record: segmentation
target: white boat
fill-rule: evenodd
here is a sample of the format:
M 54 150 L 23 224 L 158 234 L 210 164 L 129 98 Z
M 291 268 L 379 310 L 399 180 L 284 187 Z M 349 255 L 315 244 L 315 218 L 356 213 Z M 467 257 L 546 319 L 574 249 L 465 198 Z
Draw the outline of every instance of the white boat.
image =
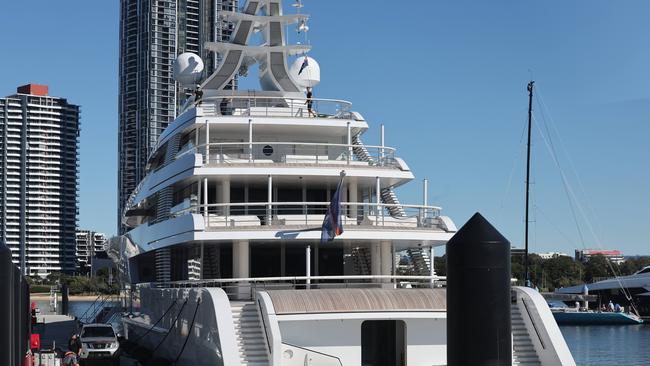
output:
M 149 160 L 148 173 L 127 202 L 122 221 L 130 228 L 126 234 L 111 241 L 109 250 L 133 285 L 135 310 L 124 319 L 126 339 L 180 365 L 446 365 L 446 296 L 444 288 L 437 288 L 432 260 L 433 248 L 446 244 L 456 230 L 454 222 L 428 203 L 426 183 L 422 203 L 404 204 L 399 201 L 394 190 L 414 179 L 414 174 L 395 149 L 384 144 L 383 128 L 378 145 L 363 145 L 361 137 L 372 125 L 345 100 L 305 98 L 306 86 L 314 86 L 320 78 L 317 62 L 305 56 L 309 46 L 286 44 L 285 26 L 296 23 L 304 29 L 305 15 L 283 15 L 281 0 L 249 0 L 239 13 L 223 12 L 234 25 L 231 43 L 209 44 L 223 59 L 213 74 L 201 82 L 202 100 L 189 99 L 185 108 L 164 132 Z M 530 289 L 514 288 L 512 309 L 515 364 L 548 365 L 575 365 L 543 298 Z M 321 244 L 321 227 L 332 196 L 344 173 L 341 196 L 343 234 Z M 255 63 L 259 64 L 261 90 L 254 92 L 228 89 L 237 72 Z M 407 252 L 413 265 L 409 276 L 396 273 L 396 255 Z M 252 32 L 261 32 L 262 44 L 252 45 Z M 287 64 L 298 55 L 291 68 Z

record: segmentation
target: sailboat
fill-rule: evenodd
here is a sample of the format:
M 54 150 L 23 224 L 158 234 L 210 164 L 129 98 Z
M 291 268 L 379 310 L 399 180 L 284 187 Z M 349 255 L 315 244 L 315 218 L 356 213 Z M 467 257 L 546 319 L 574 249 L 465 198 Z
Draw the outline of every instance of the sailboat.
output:
M 626 325 L 641 324 L 644 322 L 637 313 L 637 309 L 632 305 L 631 297 L 622 283 L 619 278 L 607 280 L 610 285 L 609 287 L 599 283 L 596 288 L 611 290 L 620 288 L 628 301 L 630 301 L 630 305 L 627 312 L 621 311 L 603 311 L 599 308 L 595 311 L 589 309 L 589 302 L 586 300 L 581 303 L 576 300 L 575 307 L 569 307 L 565 306 L 555 307 L 551 306 L 551 311 L 557 323 L 561 325 L 612 325 L 617 324 Z M 529 262 L 528 258 L 529 246 L 528 240 L 529 238 L 529 199 L 531 150 L 532 130 L 532 104 L 534 88 L 534 81 L 531 80 L 527 85 L 527 89 L 529 98 L 528 102 L 528 126 L 526 184 L 525 203 L 525 245 L 524 268 L 524 281 L 527 287 L 531 287 L 529 272 Z M 556 291 L 561 294 L 575 294 L 584 295 L 585 299 L 589 294 L 589 287 L 584 284 Z M 641 292 L 650 294 L 647 289 Z M 650 267 L 647 272 L 650 273 Z

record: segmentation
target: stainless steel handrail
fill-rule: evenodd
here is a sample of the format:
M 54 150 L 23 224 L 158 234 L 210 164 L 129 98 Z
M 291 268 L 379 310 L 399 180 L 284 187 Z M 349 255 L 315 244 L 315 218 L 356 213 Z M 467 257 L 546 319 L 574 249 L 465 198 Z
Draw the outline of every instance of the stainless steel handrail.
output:
M 312 117 L 309 112 L 308 107 L 308 101 L 311 101 L 311 111 L 314 117 L 336 118 L 349 119 L 352 105 L 350 102 L 343 100 L 320 98 L 297 98 L 277 96 L 261 95 L 252 96 L 230 95 L 221 95 L 219 96 L 212 96 L 204 98 L 199 106 L 204 114 L 212 114 L 208 106 L 214 109 L 213 114 L 225 116 L 253 116 L 276 117 Z
M 177 154 L 175 159 L 179 159 L 188 154 L 202 153 L 204 164 L 209 163 L 221 164 L 232 162 L 242 163 L 260 161 L 270 161 L 285 163 L 287 156 L 300 154 L 300 149 L 308 150 L 299 155 L 304 155 L 304 160 L 318 164 L 326 162 L 330 164 L 337 162 L 348 164 L 353 161 L 366 162 L 360 159 L 351 151 L 359 145 L 349 144 L 292 142 L 267 141 L 269 142 L 231 142 L 200 144 L 184 150 Z M 368 163 L 374 166 L 396 166 L 395 155 L 396 149 L 387 146 L 363 145 L 371 154 L 374 163 Z M 268 156 L 262 151 L 256 151 L 260 146 L 278 147 L 299 152 L 295 154 L 290 154 L 285 151 L 280 150 L 277 156 L 274 148 Z M 240 154 L 237 158 L 229 157 L 228 154 Z M 329 159 L 330 152 L 337 156 L 333 159 Z M 321 155 L 327 155 L 328 159 L 321 159 Z M 310 159 L 311 155 L 315 158 Z
M 231 226 L 231 220 L 238 220 L 238 224 L 233 226 L 247 226 L 245 222 L 247 216 L 255 216 L 248 226 L 299 225 L 314 225 L 315 216 L 323 216 L 329 206 L 330 202 L 279 202 L 266 202 L 191 204 L 187 207 L 171 212 L 172 217 L 179 217 L 191 213 L 195 213 L 203 215 L 207 227 L 224 227 Z M 394 226 L 435 227 L 433 219 L 440 216 L 441 208 L 436 206 L 355 202 L 341 202 L 343 225 L 367 223 L 368 224 L 387 227 Z M 400 207 L 405 210 L 407 215 L 403 217 L 392 217 L 386 210 L 391 207 Z M 260 222 L 259 216 L 265 217 L 264 222 Z M 214 223 L 210 221 L 215 219 L 220 221 Z

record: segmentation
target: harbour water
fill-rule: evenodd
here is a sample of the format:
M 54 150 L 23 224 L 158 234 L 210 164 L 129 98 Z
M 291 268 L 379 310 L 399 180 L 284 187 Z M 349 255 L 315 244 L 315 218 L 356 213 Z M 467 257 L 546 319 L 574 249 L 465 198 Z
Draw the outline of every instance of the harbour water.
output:
M 608 366 L 612 365 L 629 366 L 646 365 L 650 364 L 650 325 L 634 325 L 630 326 L 561 326 L 560 328 L 578 366 Z

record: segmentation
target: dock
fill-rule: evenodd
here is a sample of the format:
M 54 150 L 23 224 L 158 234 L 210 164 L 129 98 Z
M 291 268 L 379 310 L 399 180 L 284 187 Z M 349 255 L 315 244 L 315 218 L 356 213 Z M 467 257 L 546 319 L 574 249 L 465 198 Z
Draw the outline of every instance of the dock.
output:
M 60 366 L 60 360 L 59 356 L 66 351 L 68 342 L 72 334 L 80 332 L 80 327 L 77 320 L 73 316 L 64 315 L 48 314 L 46 315 L 41 315 L 37 317 L 37 323 L 33 328 L 34 333 L 40 334 L 41 340 L 41 349 L 43 352 L 35 354 L 35 366 Z M 142 366 L 139 362 L 124 353 L 120 358 L 119 366 Z M 95 366 L 113 366 L 109 361 L 96 360 L 90 365 Z

